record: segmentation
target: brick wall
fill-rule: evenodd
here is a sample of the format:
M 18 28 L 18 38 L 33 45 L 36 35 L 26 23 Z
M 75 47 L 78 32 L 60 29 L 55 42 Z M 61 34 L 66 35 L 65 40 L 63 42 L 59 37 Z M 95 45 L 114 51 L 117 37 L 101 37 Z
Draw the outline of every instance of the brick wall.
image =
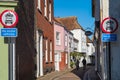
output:
M 19 2 L 18 1 L 18 6 L 16 10 L 18 14 L 19 17 L 19 21 L 17 26 L 18 30 L 18 36 L 16 40 L 16 80 L 33 80 L 34 76 L 34 72 L 35 74 L 34 69 L 35 69 L 34 60 L 35 51 L 34 44 L 34 0 L 29 0 L 31 1 L 25 0 L 18 0 Z
M 61 52 L 61 57 L 60 66 L 60 70 L 65 70 L 67 67 L 66 60 L 65 62 L 66 58 L 66 52 Z
M 41 10 L 38 9 L 36 4 L 36 9 L 37 21 L 37 25 L 38 29 L 42 30 L 43 32 L 43 40 L 44 38 L 43 45 L 43 55 L 44 53 L 43 62 L 43 68 L 44 70 L 43 69 L 45 75 L 47 72 L 50 72 L 54 70 L 54 33 L 53 29 L 54 30 L 53 26 L 53 22 L 52 22 L 49 22 L 49 17 L 46 18 L 44 15 L 44 11 L 45 13 L 44 8 L 44 0 L 41 0 Z M 48 61 L 46 64 L 45 59 L 46 55 L 45 54 L 45 47 L 46 43 L 45 42 L 46 38 L 48 41 Z M 47 12 L 49 12 L 49 6 L 48 6 L 50 2 L 52 5 L 52 14 L 51 18 L 52 16 L 52 21 L 53 21 L 54 14 L 53 13 L 53 0 L 46 0 L 48 1 L 47 4 L 48 2 L 47 7 Z M 53 60 L 51 63 L 50 60 L 50 40 L 52 43 L 52 56 Z M 38 4 L 37 0 L 36 3 L 37 4 Z M 48 13 L 47 16 L 49 16 Z

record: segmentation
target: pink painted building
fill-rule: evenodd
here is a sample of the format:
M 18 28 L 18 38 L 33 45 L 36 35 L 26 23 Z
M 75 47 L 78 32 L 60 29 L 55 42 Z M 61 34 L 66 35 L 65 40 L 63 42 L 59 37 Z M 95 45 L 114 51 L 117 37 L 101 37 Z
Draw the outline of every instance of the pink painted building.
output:
M 55 43 L 54 41 L 54 46 L 55 52 L 54 50 L 55 60 L 55 70 L 59 71 L 62 70 L 66 69 L 68 66 L 68 35 L 67 31 L 64 26 L 59 23 L 56 21 L 54 21 L 54 39 Z

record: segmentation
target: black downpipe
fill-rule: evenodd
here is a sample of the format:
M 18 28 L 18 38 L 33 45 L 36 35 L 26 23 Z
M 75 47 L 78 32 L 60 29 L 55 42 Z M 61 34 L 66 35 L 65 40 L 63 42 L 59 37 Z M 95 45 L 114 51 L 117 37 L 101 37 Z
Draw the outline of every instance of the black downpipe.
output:
M 109 41 L 108 44 L 108 55 L 109 59 L 108 57 L 109 61 L 109 80 L 111 80 L 111 46 Z

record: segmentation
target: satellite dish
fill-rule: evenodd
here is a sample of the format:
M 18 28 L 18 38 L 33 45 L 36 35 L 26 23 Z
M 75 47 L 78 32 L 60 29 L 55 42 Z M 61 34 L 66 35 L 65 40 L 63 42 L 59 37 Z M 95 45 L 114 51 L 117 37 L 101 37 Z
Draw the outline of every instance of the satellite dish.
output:
M 88 36 L 92 35 L 93 33 L 90 31 L 85 31 L 85 35 Z

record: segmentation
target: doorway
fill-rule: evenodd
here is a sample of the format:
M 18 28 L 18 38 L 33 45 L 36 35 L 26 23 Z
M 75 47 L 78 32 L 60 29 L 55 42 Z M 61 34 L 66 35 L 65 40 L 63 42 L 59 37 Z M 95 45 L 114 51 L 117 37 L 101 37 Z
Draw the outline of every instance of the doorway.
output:
M 37 77 L 42 76 L 43 76 L 43 36 L 38 30 L 36 36 L 37 34 L 37 46 L 36 44 L 37 48 Z

